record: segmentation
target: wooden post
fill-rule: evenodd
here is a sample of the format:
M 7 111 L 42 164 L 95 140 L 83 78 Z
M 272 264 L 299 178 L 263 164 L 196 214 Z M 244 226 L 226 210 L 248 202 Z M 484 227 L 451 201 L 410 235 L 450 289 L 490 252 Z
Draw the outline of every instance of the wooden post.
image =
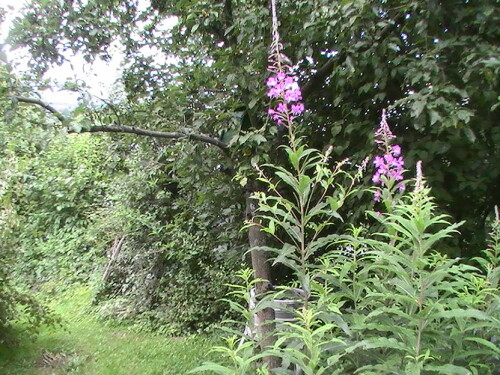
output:
M 271 267 L 269 263 L 269 256 L 267 252 L 253 249 L 266 244 L 266 238 L 265 233 L 261 231 L 259 226 L 254 225 L 249 227 L 248 236 L 251 253 L 251 258 L 254 277 L 258 279 L 262 279 L 267 281 L 255 283 L 256 299 L 272 289 L 272 280 Z M 276 325 L 275 322 L 275 311 L 271 307 L 257 312 L 258 324 L 256 328 L 262 350 L 268 346 L 273 345 L 276 340 L 274 333 Z M 246 209 L 246 219 L 253 222 L 258 204 L 256 200 L 250 197 L 257 192 L 256 183 L 247 185 Z M 279 358 L 272 356 L 263 358 L 269 369 L 277 368 L 280 364 Z

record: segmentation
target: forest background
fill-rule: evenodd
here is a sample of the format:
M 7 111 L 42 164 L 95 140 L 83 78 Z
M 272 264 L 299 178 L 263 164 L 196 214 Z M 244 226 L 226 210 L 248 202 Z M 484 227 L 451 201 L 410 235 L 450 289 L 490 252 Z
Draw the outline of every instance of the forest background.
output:
M 145 10 L 135 2 L 91 1 L 33 1 L 15 22 L 7 43 L 30 51 L 29 70 L 22 73 L 12 70 L 9 61 L 3 57 L 0 73 L 1 106 L 5 109 L 0 129 L 1 186 L 0 232 L 2 236 L 0 274 L 2 279 L 0 311 L 4 341 L 16 338 L 9 331 L 17 302 L 30 308 L 35 323 L 45 318 L 36 312 L 43 308 L 25 294 L 27 290 L 54 293 L 63 285 L 90 283 L 95 289 L 95 301 L 102 316 L 132 322 L 139 329 L 152 329 L 174 335 L 189 331 L 201 332 L 226 316 L 227 308 L 221 300 L 242 264 L 252 264 L 258 275 L 277 283 L 287 282 L 291 273 L 284 267 L 270 268 L 265 254 L 246 250 L 267 240 L 264 233 L 255 230 L 241 231 L 243 221 L 253 217 L 255 206 L 250 194 L 260 190 L 255 166 L 268 162 L 280 163 L 284 155 L 277 147 L 286 143 L 286 133 L 267 117 L 266 81 L 271 30 L 267 1 L 154 1 Z M 485 247 L 494 205 L 499 203 L 500 128 L 496 124 L 498 116 L 498 11 L 496 1 L 372 1 L 314 1 L 281 1 L 279 7 L 284 53 L 290 58 L 301 88 L 306 110 L 300 121 L 301 134 L 309 146 L 325 151 L 332 144 L 331 160 L 349 159 L 353 169 L 376 150 L 372 137 L 383 108 L 388 108 L 388 120 L 405 153 L 406 168 L 412 170 L 419 159 L 439 209 L 457 222 L 464 221 L 459 235 L 440 244 L 440 252 L 471 259 Z M 77 53 L 90 62 L 96 59 L 110 60 L 110 46 L 119 45 L 124 56 L 118 90 L 108 99 L 100 100 L 88 95 L 86 82 L 64 82 L 64 88 L 80 94 L 79 106 L 68 113 L 61 113 L 44 101 L 43 90 L 53 84 L 43 73 Z M 345 222 L 334 229 L 340 234 L 353 222 L 375 230 L 377 223 L 364 213 L 376 205 L 371 194 L 361 192 L 338 210 Z M 370 186 L 371 173 L 366 173 L 362 184 Z M 173 16 L 178 20 L 173 28 L 165 24 Z

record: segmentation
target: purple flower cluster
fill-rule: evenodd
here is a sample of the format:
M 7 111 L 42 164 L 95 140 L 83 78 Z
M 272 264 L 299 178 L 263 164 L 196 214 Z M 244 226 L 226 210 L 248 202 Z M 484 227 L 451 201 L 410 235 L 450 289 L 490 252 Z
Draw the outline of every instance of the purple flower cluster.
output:
M 391 147 L 391 151 L 382 156 L 376 156 L 374 160 L 374 164 L 377 169 L 375 174 L 372 179 L 373 183 L 377 184 L 384 185 L 384 181 L 380 177 L 385 176 L 396 181 L 400 181 L 404 179 L 402 174 L 404 167 L 404 161 L 400 154 L 401 150 L 399 145 L 395 145 Z
M 269 77 L 267 81 L 268 90 L 267 94 L 270 98 L 279 100 L 279 102 L 275 108 L 269 108 L 268 113 L 275 122 L 279 125 L 288 125 L 293 119 L 304 111 L 304 104 L 300 102 L 302 100 L 302 96 L 300 88 L 294 77 L 283 72 L 278 72 L 278 73 Z
M 372 182 L 377 185 L 385 186 L 384 175 L 387 180 L 399 181 L 403 181 L 404 160 L 401 154 L 401 147 L 398 145 L 389 145 L 391 139 L 395 138 L 390 129 L 386 120 L 385 108 L 382 113 L 382 119 L 379 127 L 375 133 L 375 142 L 380 145 L 378 147 L 386 153 L 381 156 L 379 155 L 375 156 L 374 164 L 377 169 L 372 179 Z M 381 191 L 378 189 L 375 194 L 374 201 L 380 201 Z M 401 192 L 405 188 L 404 183 L 400 182 L 397 187 Z

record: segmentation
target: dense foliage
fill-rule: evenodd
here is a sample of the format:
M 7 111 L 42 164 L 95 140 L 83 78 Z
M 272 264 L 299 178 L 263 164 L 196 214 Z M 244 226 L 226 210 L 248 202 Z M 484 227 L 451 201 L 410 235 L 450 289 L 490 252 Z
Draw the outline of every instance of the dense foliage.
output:
M 217 236 L 217 226 L 230 225 L 228 217 L 209 219 L 202 206 L 192 201 L 200 197 L 186 193 L 165 170 L 165 159 L 152 162 L 146 167 L 141 159 L 147 151 L 127 151 L 127 156 L 119 155 L 124 152 L 102 138 L 70 135 L 51 130 L 40 130 L 23 117 L 10 124 L 4 124 L 2 178 L 2 259 L 2 281 L 8 277 L 22 290 L 30 289 L 53 292 L 76 281 L 95 284 L 100 313 L 104 318 L 135 320 L 137 326 L 177 334 L 204 329 L 224 316 L 225 308 L 218 300 L 226 294 L 225 282 L 232 281 L 232 271 L 242 260 L 232 254 L 238 254 L 240 234 Z M 5 305 L 9 321 L 16 316 L 15 306 L 33 300 L 19 293 L 16 304 L 12 302 L 14 290 L 5 282 Z M 124 240 L 116 259 L 112 253 L 115 240 Z M 34 319 L 44 310 L 33 304 Z M 17 132 L 6 132 L 16 126 Z M 105 271 L 109 276 L 103 280 Z
M 226 294 L 224 283 L 232 280 L 232 269 L 240 264 L 241 258 L 231 254 L 241 253 L 241 237 L 237 228 L 232 230 L 231 198 L 226 194 L 222 215 L 208 216 L 207 207 L 218 209 L 215 202 L 206 203 L 201 191 L 189 193 L 189 179 L 180 186 L 171 167 L 172 158 L 159 143 L 146 143 L 141 146 L 136 143 L 118 142 L 89 135 L 71 135 L 54 127 L 54 122 L 49 120 L 40 127 L 40 121 L 47 120 L 31 107 L 17 107 L 15 117 L 7 115 L 1 126 L 1 171 L 2 289 L 2 329 L 24 322 L 24 316 L 32 320 L 32 328 L 48 320 L 41 305 L 29 296 L 32 290 L 54 292 L 77 281 L 98 285 L 96 302 L 103 302 L 98 311 L 106 318 L 135 320 L 136 326 L 176 334 L 204 329 L 224 316 L 225 308 L 218 300 Z M 124 237 L 123 250 L 114 262 L 110 260 L 113 242 Z M 2 77 L 5 89 L 14 77 L 4 69 Z M 191 176 L 200 180 L 205 173 L 212 173 L 209 165 Z M 3 104 L 7 111 L 12 110 L 7 96 L 3 96 Z M 109 270 L 109 277 L 101 283 L 105 268 Z M 223 226 L 229 232 L 222 237 L 219 229 Z M 2 341 L 13 337 L 2 332 Z M 24 309 L 26 313 L 20 315 L 18 309 Z M 146 155 L 152 159 L 145 163 Z
M 262 280 L 252 279 L 249 272 L 243 272 L 244 286 L 235 286 L 229 303 L 247 325 L 244 332 L 228 329 L 227 346 L 213 349 L 225 356 L 230 364 L 207 363 L 192 372 L 211 371 L 218 374 L 304 374 L 311 375 L 352 373 L 373 374 L 495 374 L 498 370 L 498 336 L 500 323 L 499 262 L 498 233 L 500 217 L 496 206 L 490 248 L 474 261 L 479 267 L 468 265 L 457 258 L 451 259 L 441 251 L 442 240 L 456 235 L 462 223 L 450 224 L 447 215 L 438 214 L 422 171 L 422 161 L 417 161 L 415 181 L 404 180 L 405 157 L 387 121 L 385 108 L 379 126 L 374 135 L 378 155 L 373 159 L 374 170 L 371 180 L 374 186 L 370 189 L 377 211 L 364 211 L 381 225 L 367 227 L 353 224 L 347 234 L 332 234 L 331 228 L 344 220 L 338 210 L 345 204 L 358 204 L 357 184 L 367 164 L 361 164 L 345 185 L 339 177 L 345 174 L 346 160 L 329 165 L 332 146 L 323 153 L 305 145 L 303 138 L 297 138 L 297 116 L 302 112 L 295 103 L 302 97 L 294 82 L 294 72 L 283 52 L 278 30 L 276 2 L 272 0 L 272 41 L 269 62 L 268 95 L 278 103 L 271 103 L 268 113 L 275 122 L 288 130 L 289 146 L 282 147 L 287 160 L 285 164 L 269 164 L 257 169 L 264 188 L 253 196 L 259 203 L 256 217 L 250 218 L 248 227 L 258 227 L 275 238 L 276 246 L 260 246 L 252 251 L 272 252 L 274 262 L 287 266 L 293 273 L 294 279 L 291 283 L 275 286 L 275 290 L 253 296 Z M 262 321 L 260 312 L 270 310 L 275 318 Z
M 499 130 L 494 126 L 497 107 L 498 77 L 500 65 L 496 31 L 499 17 L 494 0 L 471 2 L 463 0 L 425 2 L 413 0 L 391 1 L 372 0 L 331 2 L 324 0 L 279 2 L 280 32 L 287 36 L 283 51 L 294 61 L 308 110 L 304 119 L 312 145 L 320 149 L 331 143 L 335 144 L 333 152 L 336 158 L 352 157 L 360 159 L 371 152 L 371 124 L 376 122 L 380 107 L 394 107 L 393 116 L 410 166 L 420 159 L 427 165 L 427 175 L 439 205 L 458 221 L 465 220 L 460 248 L 468 257 L 484 245 L 485 224 L 493 203 L 498 202 Z M 119 41 L 123 47 L 125 62 L 122 80 L 127 104 L 98 119 L 88 118 L 88 125 L 129 125 L 158 130 L 180 130 L 189 133 L 206 133 L 219 138 L 230 147 L 231 160 L 222 160 L 223 168 L 231 167 L 245 176 L 251 173 L 250 163 L 279 157 L 273 146 L 281 142 L 277 128 L 269 124 L 264 116 L 266 101 L 263 85 L 266 72 L 270 27 L 268 3 L 260 1 L 153 1 L 150 8 L 134 1 L 119 4 L 99 1 L 34 1 L 17 23 L 11 35 L 11 43 L 29 48 L 33 70 L 41 71 L 68 58 L 68 51 L 78 52 L 90 61 L 96 58 L 109 59 L 110 45 Z M 208 153 L 205 158 L 219 158 L 200 145 L 186 146 L 183 160 L 200 166 L 195 153 Z M 172 16 L 178 22 L 170 30 Z
M 26 112 L 24 120 L 16 121 L 9 124 L 0 119 L 0 247 L 0 347 L 9 346 L 17 342 L 19 332 L 32 335 L 37 332 L 41 324 L 52 324 L 56 322 L 48 309 L 44 307 L 28 292 L 19 287 L 19 280 L 14 277 L 18 262 L 18 256 L 20 249 L 16 230 L 20 227 L 23 218 L 17 211 L 18 189 L 12 189 L 16 185 L 17 171 L 23 167 L 23 159 L 21 155 L 32 152 L 33 148 L 27 147 L 28 143 L 14 131 L 26 127 L 29 120 L 33 119 L 32 112 Z M 9 108 L 4 98 L 0 96 L 0 104 L 5 108 Z M 5 90 L 5 81 L 0 80 L 0 90 Z M 4 78 L 5 72 L 0 66 L 0 78 Z M 38 139 L 39 132 L 34 132 L 33 139 Z
M 98 298 L 103 316 L 131 318 L 142 314 L 144 325 L 175 333 L 187 328 L 198 330 L 220 317 L 224 306 L 214 302 L 226 291 L 222 284 L 231 280 L 239 262 L 245 258 L 244 233 L 239 232 L 249 192 L 258 190 L 256 165 L 288 160 L 276 147 L 287 142 L 284 128 L 273 123 L 265 114 L 268 99 L 264 88 L 271 32 L 268 2 L 231 0 L 178 1 L 154 0 L 149 7 L 138 1 L 62 0 L 32 1 L 17 20 L 7 42 L 30 52 L 30 71 L 19 80 L 9 72 L 9 64 L 2 62 L 1 106 L 6 109 L 2 132 L 2 173 L 7 173 L 4 213 L 8 216 L 10 241 L 4 243 L 16 261 L 16 275 L 32 284 L 52 279 L 87 282 L 91 272 L 97 269 Z M 382 108 L 389 108 L 389 120 L 400 138 L 409 170 L 421 159 L 439 211 L 446 211 L 456 222 L 464 220 L 459 237 L 452 237 L 432 250 L 471 257 L 485 246 L 486 224 L 499 195 L 500 132 L 494 121 L 498 113 L 498 77 L 500 62 L 496 30 L 499 15 L 495 1 L 341 0 L 284 0 L 279 2 L 280 32 L 286 36 L 282 49 L 291 58 L 307 110 L 301 120 L 301 134 L 310 146 L 323 151 L 332 143 L 331 158 L 359 163 L 374 151 L 372 130 Z M 79 107 L 65 115 L 37 99 L 41 88 L 57 83 L 43 80 L 43 72 L 78 53 L 88 61 L 108 58 L 117 44 L 124 57 L 120 87 L 103 106 L 95 106 L 84 93 Z M 353 223 L 375 224 L 377 218 L 366 218 L 365 211 L 373 209 L 372 196 L 359 190 L 357 201 L 337 197 L 338 213 L 346 222 L 327 226 L 328 235 L 341 234 Z M 127 133 L 154 138 L 83 135 L 70 135 L 66 133 Z M 65 87 L 85 93 L 85 82 L 65 82 Z M 274 275 L 277 281 L 290 276 L 288 264 Z M 406 260 L 404 248 L 391 249 L 396 259 Z M 313 262 L 327 250 L 322 244 L 307 262 Z M 367 299 L 368 309 L 377 309 L 378 299 Z M 389 219 L 376 223 L 383 234 Z M 433 254 L 432 265 L 447 261 Z M 293 186 L 289 186 L 283 196 L 293 196 Z M 9 260 L 0 270 L 12 267 Z M 386 282 L 394 279 L 388 270 Z
M 420 170 L 415 181 L 405 181 L 406 186 L 414 190 L 400 197 L 395 180 L 389 181 L 381 194 L 384 212 L 368 212 L 382 224 L 379 233 L 369 233 L 366 228 L 354 227 L 345 235 L 327 235 L 324 229 L 337 224 L 339 217 L 337 210 L 349 193 L 348 189 L 337 182 L 341 166 L 331 170 L 326 163 L 327 155 L 293 144 L 285 148 L 289 161 L 289 168 L 271 166 L 271 173 L 263 179 L 270 189 L 259 196 L 261 218 L 266 232 L 277 236 L 281 245 L 275 248 L 264 247 L 259 250 L 276 253 L 274 262 L 284 264 L 293 270 L 296 282 L 279 286 L 265 298 L 250 302 L 251 290 L 255 284 L 250 273 L 241 273 L 245 282 L 244 286 L 235 286 L 230 303 L 250 329 L 244 332 L 228 329 L 227 346 L 214 348 L 228 359 L 229 364 L 207 363 L 194 371 L 210 370 L 218 374 L 298 374 L 297 370 L 309 375 L 357 373 L 368 374 L 495 374 L 498 370 L 499 302 L 500 251 L 499 242 L 500 221 L 498 213 L 492 229 L 490 246 L 471 266 L 438 252 L 440 241 L 458 233 L 459 224 L 450 224 L 447 217 L 436 213 L 436 208 Z M 255 334 L 256 312 L 269 307 L 287 313 L 288 321 L 277 322 L 272 335 L 278 337 L 272 346 L 259 353 L 260 336 Z M 267 356 L 274 356 L 280 359 L 278 366 L 271 371 L 261 360 Z M 294 190 L 293 198 L 284 198 L 282 191 L 285 186 Z M 292 288 L 299 286 L 301 292 L 293 297 Z M 285 303 L 295 298 L 295 304 Z
M 135 319 L 136 325 L 173 334 L 180 334 L 187 331 L 199 331 L 216 322 L 225 314 L 225 306 L 219 301 L 227 292 L 225 285 L 233 279 L 232 273 L 241 263 L 241 237 L 235 224 L 236 220 L 231 218 L 231 206 L 222 206 L 225 216 L 208 214 L 218 209 L 214 200 L 208 208 L 201 194 L 179 183 L 171 168 L 170 155 L 156 150 L 147 164 L 143 158 L 148 151 L 143 149 L 130 152 L 121 167 L 127 172 L 115 177 L 108 189 L 107 204 L 94 214 L 97 219 L 95 225 L 98 237 L 115 246 L 108 249 L 109 277 L 102 280 L 97 300 L 103 302 L 100 311 L 103 316 L 130 321 Z M 230 196 L 225 203 L 230 203 Z

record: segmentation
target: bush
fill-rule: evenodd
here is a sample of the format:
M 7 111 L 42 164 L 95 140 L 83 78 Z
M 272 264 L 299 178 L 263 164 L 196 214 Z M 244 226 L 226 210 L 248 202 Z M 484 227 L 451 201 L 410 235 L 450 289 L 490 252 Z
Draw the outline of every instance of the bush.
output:
M 32 337 L 37 334 L 41 325 L 53 325 L 58 321 L 48 309 L 31 296 L 26 293 L 21 292 L 12 286 L 12 282 L 7 278 L 8 270 L 6 263 L 2 261 L 0 264 L 0 347 L 10 347 L 16 344 L 19 340 L 20 335 L 27 335 Z
M 11 198 L 8 189 L 8 183 L 11 176 L 9 169 L 0 170 L 0 201 L 3 205 L 0 209 L 0 238 L 2 238 L 0 245 L 0 253 L 2 254 L 0 258 L 0 347 L 11 346 L 17 343 L 20 334 L 35 335 L 42 324 L 54 324 L 56 320 L 47 308 L 40 304 L 37 300 L 27 293 L 23 293 L 16 288 L 12 279 L 14 264 L 14 257 L 12 244 L 15 242 L 13 238 L 14 235 L 13 228 L 16 224 L 16 216 L 12 206 Z
M 194 227 L 194 221 L 177 219 L 174 223 L 166 224 L 162 229 L 162 233 L 168 233 L 168 237 L 150 236 L 149 239 L 157 242 L 139 242 L 145 239 L 141 236 L 128 236 L 107 280 L 101 287 L 99 298 L 104 306 L 108 306 L 107 297 L 120 302 L 119 306 L 127 306 L 127 316 L 109 314 L 109 307 L 104 308 L 101 313 L 102 317 L 117 319 L 123 321 L 132 321 L 137 328 L 157 331 L 172 335 L 181 335 L 187 332 L 200 332 L 219 322 L 227 313 L 225 304 L 219 300 L 229 291 L 225 284 L 233 281 L 232 270 L 237 264 L 224 257 L 225 251 L 219 252 L 211 247 L 211 243 Z

